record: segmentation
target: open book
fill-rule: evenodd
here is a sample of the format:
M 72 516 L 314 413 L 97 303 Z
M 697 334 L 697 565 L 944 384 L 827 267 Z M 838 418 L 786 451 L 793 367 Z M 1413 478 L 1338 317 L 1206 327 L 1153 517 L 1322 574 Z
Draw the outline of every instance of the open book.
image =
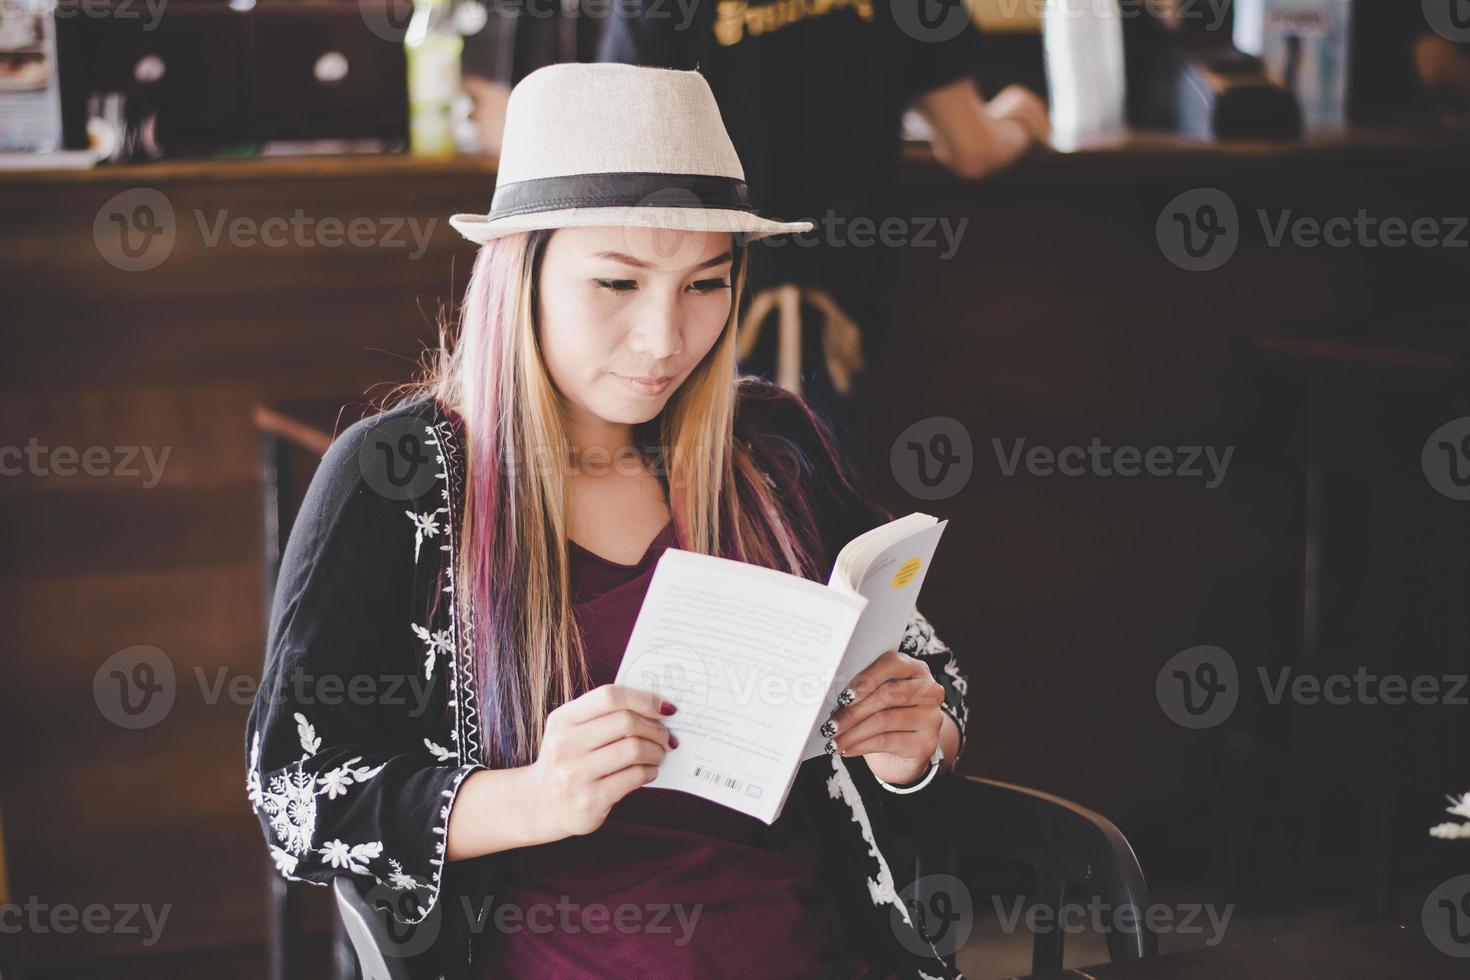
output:
M 678 713 L 664 720 L 681 744 L 663 758 L 658 776 L 645 786 L 687 791 L 773 824 L 779 816 L 802 761 L 825 754 L 819 728 L 836 706 L 836 698 L 853 677 L 898 644 L 911 617 L 932 557 L 946 523 L 916 512 L 860 535 L 842 548 L 827 586 L 764 567 L 668 548 L 657 565 L 614 682 L 655 692 L 676 705 Z

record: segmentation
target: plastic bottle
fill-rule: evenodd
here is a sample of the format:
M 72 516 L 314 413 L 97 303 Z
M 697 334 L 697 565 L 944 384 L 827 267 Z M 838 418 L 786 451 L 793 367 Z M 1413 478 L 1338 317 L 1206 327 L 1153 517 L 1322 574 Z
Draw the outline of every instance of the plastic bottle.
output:
M 1044 46 L 1049 89 L 1054 143 L 1059 149 L 1072 149 L 1086 139 L 1120 137 L 1125 127 L 1125 100 L 1126 90 L 1121 15 L 1117 0 L 1046 0 L 1043 16 Z
M 410 150 L 412 154 L 422 156 L 454 156 L 457 151 L 454 117 L 456 101 L 461 91 L 461 60 L 464 40 L 455 27 L 449 0 L 416 0 L 405 38 L 409 105 Z

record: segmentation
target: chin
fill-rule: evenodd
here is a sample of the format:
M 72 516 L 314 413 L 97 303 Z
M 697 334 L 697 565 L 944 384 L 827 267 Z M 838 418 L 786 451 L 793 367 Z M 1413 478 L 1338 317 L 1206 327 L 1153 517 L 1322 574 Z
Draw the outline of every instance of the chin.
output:
M 608 422 L 633 425 L 641 424 L 655 418 L 662 410 L 668 400 L 667 396 L 656 399 L 610 399 L 604 404 L 600 404 L 595 407 L 596 414 Z

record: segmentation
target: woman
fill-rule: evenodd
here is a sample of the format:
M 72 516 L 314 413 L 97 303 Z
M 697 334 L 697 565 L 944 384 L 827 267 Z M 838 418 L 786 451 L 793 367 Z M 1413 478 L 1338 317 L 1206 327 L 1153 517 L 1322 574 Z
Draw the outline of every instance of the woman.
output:
M 459 232 L 480 244 L 456 338 L 416 396 L 342 433 L 317 470 L 286 552 L 274 602 L 266 676 L 249 722 L 247 787 L 277 867 L 287 878 L 324 884 L 344 873 L 410 929 L 396 950 L 432 976 L 954 976 L 912 925 L 882 851 L 881 794 L 921 791 L 963 748 L 965 676 L 917 613 L 901 645 L 854 679 L 830 714 L 828 756 L 805 763 L 778 822 L 769 826 L 689 794 L 643 787 L 676 742 L 664 721 L 678 706 L 612 681 L 657 557 L 671 545 L 825 579 L 840 545 L 888 517 L 859 494 L 823 428 L 794 396 L 734 374 L 734 332 L 748 239 L 804 227 L 756 216 L 709 89 L 697 73 L 614 65 L 556 65 L 530 74 L 513 92 L 492 212 L 452 218 Z

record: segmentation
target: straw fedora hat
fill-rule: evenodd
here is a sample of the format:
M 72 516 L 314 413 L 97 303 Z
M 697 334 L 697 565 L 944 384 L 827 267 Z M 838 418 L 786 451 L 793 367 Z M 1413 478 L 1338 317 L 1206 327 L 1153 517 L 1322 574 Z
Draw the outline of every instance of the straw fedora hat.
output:
M 741 233 L 746 241 L 782 233 L 812 230 L 809 221 L 782 222 L 758 216 L 751 201 L 742 168 L 709 85 L 699 72 L 608 63 L 567 63 L 543 67 L 525 76 L 514 88 L 508 100 L 496 186 L 488 214 L 459 213 L 449 223 L 467 239 L 479 243 L 526 230 L 570 227 L 621 226 Z

